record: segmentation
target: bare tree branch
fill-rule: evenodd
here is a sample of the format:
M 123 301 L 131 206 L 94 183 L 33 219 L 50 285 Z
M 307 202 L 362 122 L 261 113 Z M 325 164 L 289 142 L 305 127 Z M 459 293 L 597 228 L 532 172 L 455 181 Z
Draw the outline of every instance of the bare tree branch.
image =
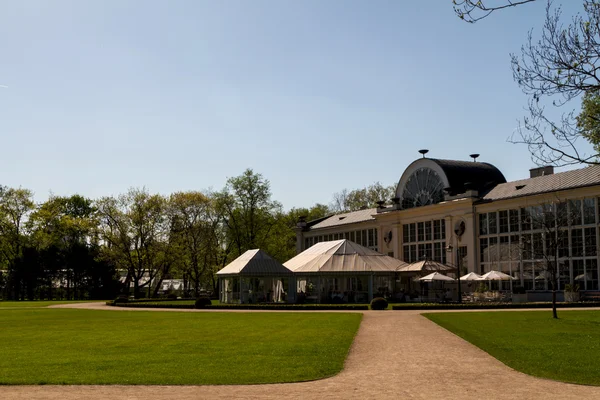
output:
M 498 11 L 536 1 L 537 0 L 521 0 L 517 1 L 509 0 L 505 0 L 502 4 L 490 6 L 489 3 L 498 3 L 498 1 L 493 1 L 453 0 L 454 11 L 459 18 L 469 23 L 474 23 L 487 17 L 495 11 Z

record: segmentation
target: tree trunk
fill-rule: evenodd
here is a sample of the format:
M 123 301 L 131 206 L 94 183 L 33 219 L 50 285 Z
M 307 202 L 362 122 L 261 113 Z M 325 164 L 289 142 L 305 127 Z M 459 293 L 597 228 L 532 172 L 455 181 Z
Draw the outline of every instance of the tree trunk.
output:
M 140 292 L 139 281 L 134 276 L 134 298 L 136 298 L 136 299 L 140 297 Z

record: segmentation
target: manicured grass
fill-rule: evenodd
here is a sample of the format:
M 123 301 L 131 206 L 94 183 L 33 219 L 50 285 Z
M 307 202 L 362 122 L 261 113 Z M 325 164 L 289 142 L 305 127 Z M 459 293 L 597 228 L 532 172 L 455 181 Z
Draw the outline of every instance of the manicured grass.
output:
M 88 302 L 92 302 L 95 300 L 86 300 L 82 301 L 0 301 L 0 309 L 5 308 L 34 308 L 47 307 L 53 305 L 66 304 L 83 303 Z
M 361 320 L 362 314 L 324 313 L 205 313 L 77 310 L 73 309 L 7 309 L 0 313 L 0 384 L 246 384 L 302 381 L 322 378 L 333 375 L 340 371 Z
M 426 313 L 424 316 L 482 349 L 510 367 L 530 375 L 567 382 L 594 385 L 600 385 L 600 375 L 596 366 L 600 355 L 600 311 L 559 311 L 559 320 L 554 320 L 550 311 L 512 312 Z

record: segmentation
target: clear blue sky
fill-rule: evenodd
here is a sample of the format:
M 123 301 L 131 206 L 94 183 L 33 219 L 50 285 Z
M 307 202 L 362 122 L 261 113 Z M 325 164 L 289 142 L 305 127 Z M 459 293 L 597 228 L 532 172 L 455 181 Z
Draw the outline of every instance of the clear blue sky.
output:
M 505 11 L 472 26 L 456 19 L 449 1 L 342 0 L 262 1 L 131 1 L 119 0 L 97 1 L 0 1 L 0 86 L 0 114 L 0 184 L 31 188 L 40 202 L 51 192 L 60 195 L 79 193 L 93 198 L 121 193 L 134 186 L 165 194 L 180 190 L 221 189 L 228 177 L 239 175 L 249 166 L 270 180 L 274 198 L 288 208 L 329 202 L 334 191 L 363 187 L 376 181 L 386 184 L 396 183 L 406 166 L 419 156 L 417 149 L 429 148 L 431 157 L 467 160 L 470 153 L 481 153 L 480 160 L 496 164 L 510 181 L 528 176 L 532 163 L 526 148 L 505 142 L 525 112 L 526 99 L 512 79 L 508 53 L 519 51 L 529 29 L 542 26 L 544 1 Z

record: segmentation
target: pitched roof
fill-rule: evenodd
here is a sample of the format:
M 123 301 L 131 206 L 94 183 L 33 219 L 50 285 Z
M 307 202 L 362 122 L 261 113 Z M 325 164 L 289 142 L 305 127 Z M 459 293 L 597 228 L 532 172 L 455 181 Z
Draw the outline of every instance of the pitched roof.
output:
M 505 183 L 498 185 L 483 197 L 483 200 L 492 201 L 532 195 L 570 189 L 587 186 L 600 185 L 600 165 L 593 165 L 585 168 L 532 178 Z
M 325 228 L 342 225 L 349 224 L 371 220 L 376 219 L 372 216 L 378 213 L 376 208 L 371 208 L 373 209 L 368 209 L 339 214 L 333 215 L 316 224 L 311 226 L 311 230 Z
M 397 268 L 404 266 L 404 262 L 359 245 L 348 240 L 343 239 L 334 241 L 322 242 L 318 243 L 289 260 L 283 265 L 295 273 L 315 273 L 319 272 L 336 273 L 356 273 L 379 272 L 395 272 Z
M 218 275 L 231 275 L 254 276 L 290 275 L 291 271 L 266 253 L 258 248 L 253 250 L 249 250 L 244 253 L 222 269 L 216 273 Z
M 500 183 L 505 183 L 506 179 L 499 169 L 492 164 L 480 162 L 453 160 L 437 159 L 429 159 L 441 167 L 445 174 L 449 182 L 451 192 L 456 193 L 463 193 L 467 188 L 467 183 L 469 187 L 483 192 L 491 188 Z
M 420 261 L 414 262 L 398 269 L 398 272 L 419 272 L 430 271 L 434 272 L 445 271 L 455 271 L 456 268 L 442 263 L 430 260 L 424 260 Z

